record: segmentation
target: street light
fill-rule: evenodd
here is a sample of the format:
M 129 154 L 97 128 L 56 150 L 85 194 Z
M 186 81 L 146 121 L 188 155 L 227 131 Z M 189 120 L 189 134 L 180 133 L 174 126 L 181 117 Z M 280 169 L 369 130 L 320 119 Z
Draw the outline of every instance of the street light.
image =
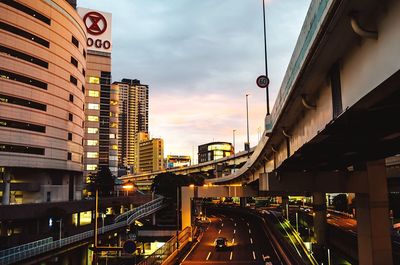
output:
M 245 144 L 245 152 L 246 150 L 249 154 L 250 149 L 249 136 L 249 123 L 248 106 L 248 96 L 251 94 L 246 94 L 246 114 L 247 120 L 246 118 L 247 122 L 247 142 Z
M 126 196 L 128 196 L 128 194 L 129 190 L 133 190 L 134 186 L 131 181 L 128 181 L 127 183 L 122 186 L 122 187 L 126 192 Z
M 266 19 L 265 4 L 265 0 L 263 0 L 263 16 L 264 42 L 264 50 L 265 68 L 265 75 L 267 79 L 268 77 L 268 73 L 267 54 L 267 48 L 266 29 Z M 270 115 L 269 96 L 269 88 L 267 84 L 266 91 L 266 95 L 267 111 L 267 115 Z

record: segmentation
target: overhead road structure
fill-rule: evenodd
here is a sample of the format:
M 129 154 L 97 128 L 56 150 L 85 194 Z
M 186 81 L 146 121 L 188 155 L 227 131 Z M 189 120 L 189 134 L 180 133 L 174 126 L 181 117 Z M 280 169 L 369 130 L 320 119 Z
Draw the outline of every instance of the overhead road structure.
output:
M 398 29 L 400 25 L 400 3 L 395 1 L 378 1 L 374 0 L 356 1 L 332 0 L 316 0 L 312 1 L 271 115 L 267 115 L 264 134 L 249 160 L 237 171 L 232 174 L 217 178 L 207 179 L 206 183 L 212 185 L 226 185 L 257 186 L 257 194 L 311 194 L 314 198 L 314 206 L 317 241 L 324 245 L 325 237 L 326 212 L 324 193 L 329 192 L 356 192 L 358 232 L 358 248 L 360 264 L 393 264 L 389 230 L 388 188 L 386 160 L 400 153 L 400 125 L 395 118 L 400 116 L 400 53 L 397 45 L 400 41 L 400 33 Z

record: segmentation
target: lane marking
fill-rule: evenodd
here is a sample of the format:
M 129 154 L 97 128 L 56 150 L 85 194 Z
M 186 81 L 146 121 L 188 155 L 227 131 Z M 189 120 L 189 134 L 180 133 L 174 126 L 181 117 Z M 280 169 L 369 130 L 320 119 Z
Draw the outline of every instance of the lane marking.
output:
M 253 244 L 253 241 L 251 237 L 250 240 L 251 244 Z
M 221 226 L 222 227 L 225 225 L 222 223 Z
M 209 260 L 211 253 L 210 251 L 207 256 L 206 260 Z M 253 251 L 253 253 L 254 253 L 254 252 Z
M 254 251 L 252 251 L 254 261 L 255 259 L 256 261 L 256 255 Z
M 249 234 L 251 234 L 251 230 L 249 228 Z
M 218 234 L 222 233 L 221 232 L 221 230 L 219 230 Z
M 247 223 L 247 226 L 249 226 L 249 223 Z
M 230 218 L 231 221 L 234 221 L 233 218 Z
M 235 239 L 233 237 L 232 241 L 232 244 L 234 244 Z
M 232 260 L 233 254 L 233 252 L 230 252 L 230 260 Z
M 233 231 L 234 235 L 236 232 L 235 228 Z
M 235 228 L 237 225 L 235 222 L 234 224 Z

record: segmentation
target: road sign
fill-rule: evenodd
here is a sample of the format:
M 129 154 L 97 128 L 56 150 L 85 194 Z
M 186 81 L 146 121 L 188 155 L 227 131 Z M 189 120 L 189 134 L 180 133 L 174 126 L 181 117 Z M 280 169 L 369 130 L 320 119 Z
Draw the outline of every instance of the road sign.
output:
M 268 77 L 267 77 L 263 75 L 259 76 L 256 80 L 257 86 L 261 88 L 265 88 L 268 87 L 270 81 L 269 81 Z
M 131 254 L 135 252 L 136 248 L 136 243 L 132 240 L 128 240 L 124 242 L 123 246 L 123 250 L 127 253 Z

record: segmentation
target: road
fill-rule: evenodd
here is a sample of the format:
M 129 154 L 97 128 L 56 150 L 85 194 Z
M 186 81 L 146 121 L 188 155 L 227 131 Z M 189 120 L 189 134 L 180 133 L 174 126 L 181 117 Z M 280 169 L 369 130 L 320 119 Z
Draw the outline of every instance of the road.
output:
M 255 217 L 241 215 L 234 213 L 217 213 L 211 210 L 208 212 L 211 222 L 199 243 L 193 249 L 181 264 L 193 264 L 191 265 L 209 264 L 269 264 L 264 261 L 268 255 L 272 264 L 283 264 L 277 255 L 276 251 L 272 245 L 268 236 L 266 236 L 262 226 L 262 221 Z M 228 240 L 231 247 L 224 251 L 216 251 L 214 244 L 215 239 L 220 236 L 224 237 Z

